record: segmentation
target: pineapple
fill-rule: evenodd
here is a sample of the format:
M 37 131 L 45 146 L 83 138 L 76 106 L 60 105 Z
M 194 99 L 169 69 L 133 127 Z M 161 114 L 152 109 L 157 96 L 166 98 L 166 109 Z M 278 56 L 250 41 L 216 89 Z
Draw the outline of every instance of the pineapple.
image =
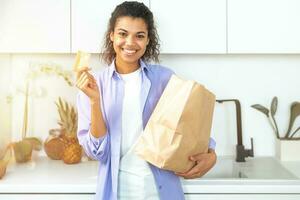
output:
M 64 147 L 64 151 L 62 157 L 63 161 L 68 164 L 72 164 L 80 162 L 82 155 L 82 150 L 81 146 L 80 146 L 76 135 L 77 129 L 77 114 L 75 108 L 71 105 L 59 98 L 58 102 L 56 102 L 60 118 L 60 121 L 57 123 L 61 126 L 62 134 L 61 132 L 61 137 L 63 140 Z
M 50 130 L 50 134 L 46 141 L 44 145 L 47 155 L 52 159 L 60 160 L 62 159 L 65 163 L 70 164 L 77 163 L 81 161 L 82 153 L 82 149 L 78 141 L 76 133 L 77 131 L 77 113 L 74 107 L 70 104 L 60 98 L 55 103 L 57 107 L 60 118 L 58 123 L 62 129 L 58 130 L 54 129 Z
M 63 155 L 63 161 L 67 164 L 73 164 L 77 163 L 81 161 L 82 151 L 82 150 L 81 146 L 77 143 L 72 143 L 74 144 L 70 144 L 67 148 L 65 148 Z
M 77 114 L 75 109 L 74 106 L 71 105 L 59 98 L 58 102 L 55 102 L 59 113 L 60 119 L 61 120 L 57 123 L 61 126 L 63 136 L 67 137 L 67 140 L 70 140 L 71 143 L 77 141 L 76 133 L 77 131 Z

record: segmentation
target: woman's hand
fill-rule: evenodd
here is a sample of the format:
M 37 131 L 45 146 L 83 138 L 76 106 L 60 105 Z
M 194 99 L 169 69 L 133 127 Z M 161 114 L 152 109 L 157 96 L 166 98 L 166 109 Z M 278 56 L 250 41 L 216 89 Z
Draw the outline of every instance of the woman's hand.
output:
M 184 173 L 174 173 L 177 175 L 182 177 L 186 179 L 198 178 L 202 176 L 206 173 L 215 165 L 217 156 L 216 155 L 215 151 L 213 149 L 209 149 L 207 153 L 196 154 L 196 155 L 190 157 L 190 160 L 196 162 L 195 166 L 193 167 L 188 171 Z
M 99 101 L 100 94 L 98 86 L 94 77 L 88 72 L 89 68 L 87 67 L 83 67 L 85 68 L 81 68 L 77 73 L 77 76 L 76 87 L 80 89 L 82 91 L 89 97 L 91 101 Z

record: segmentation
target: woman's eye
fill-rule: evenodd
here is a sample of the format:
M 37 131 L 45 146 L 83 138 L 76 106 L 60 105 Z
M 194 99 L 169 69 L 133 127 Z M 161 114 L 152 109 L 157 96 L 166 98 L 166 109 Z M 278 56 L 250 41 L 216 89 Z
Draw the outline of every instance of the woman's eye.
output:
M 142 39 L 146 37 L 143 35 L 137 35 L 137 38 Z
M 125 37 L 126 35 L 126 33 L 124 32 L 119 32 L 118 35 L 122 37 Z

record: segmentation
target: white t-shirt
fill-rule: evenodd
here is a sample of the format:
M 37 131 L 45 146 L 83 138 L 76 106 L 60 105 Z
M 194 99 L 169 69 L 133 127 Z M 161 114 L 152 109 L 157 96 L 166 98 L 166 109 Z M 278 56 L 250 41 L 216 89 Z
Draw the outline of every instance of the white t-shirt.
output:
M 118 179 L 119 183 L 118 190 L 118 199 L 122 199 L 139 200 L 145 199 L 158 200 L 159 196 L 157 191 L 155 182 L 154 177 L 149 166 L 147 162 L 136 155 L 133 151 L 132 147 L 143 130 L 142 121 L 142 112 L 140 103 L 141 95 L 141 68 L 131 73 L 127 74 L 120 74 L 124 82 L 124 94 L 122 116 L 122 129 L 121 152 L 121 156 Z

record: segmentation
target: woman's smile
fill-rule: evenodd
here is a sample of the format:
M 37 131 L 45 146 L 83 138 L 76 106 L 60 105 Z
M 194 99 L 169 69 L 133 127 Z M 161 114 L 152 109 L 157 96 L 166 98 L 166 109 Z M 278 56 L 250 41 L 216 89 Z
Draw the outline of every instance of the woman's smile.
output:
M 129 56 L 134 55 L 137 51 L 138 50 L 126 48 L 122 48 L 122 50 L 125 54 Z

